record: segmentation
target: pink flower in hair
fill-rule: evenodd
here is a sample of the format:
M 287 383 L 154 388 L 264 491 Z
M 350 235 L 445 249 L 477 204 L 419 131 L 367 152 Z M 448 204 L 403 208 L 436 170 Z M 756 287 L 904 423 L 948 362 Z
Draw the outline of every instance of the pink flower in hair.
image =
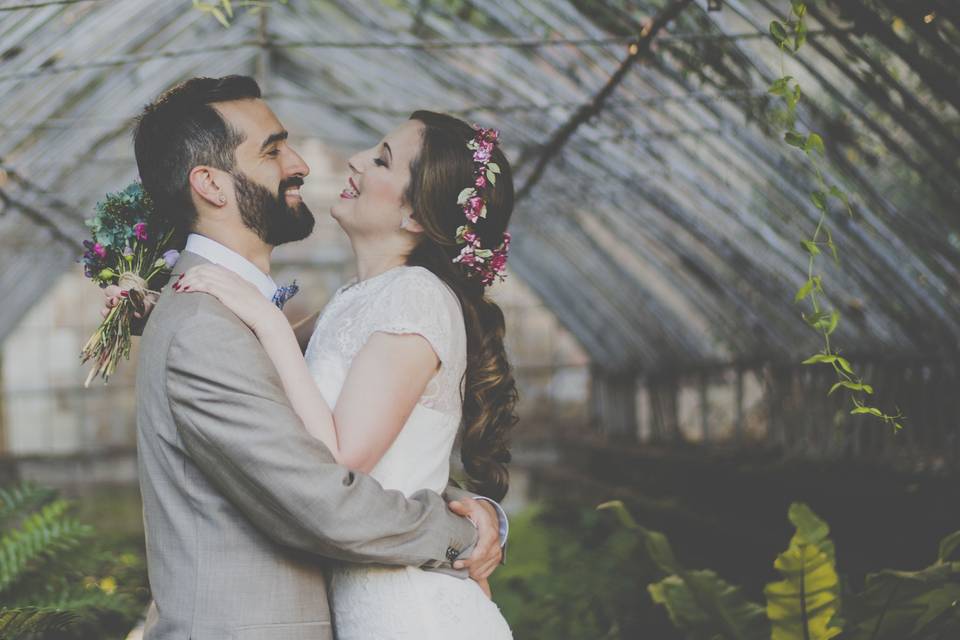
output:
M 492 143 L 486 142 L 482 142 L 474 153 L 473 158 L 474 162 L 485 164 L 489 162 L 492 156 L 493 147 Z
M 507 254 L 500 252 L 496 252 L 490 262 L 490 268 L 497 273 L 502 273 L 505 269 L 507 261 Z
M 500 172 L 499 166 L 490 162 L 499 134 L 495 129 L 486 129 L 474 125 L 475 135 L 466 145 L 472 152 L 475 165 L 473 186 L 462 189 L 457 200 L 467 220 L 472 224 L 476 224 L 480 217 L 486 218 L 486 199 L 479 194 Z M 465 224 L 457 228 L 456 239 L 457 244 L 464 243 L 458 255 L 452 259 L 454 263 L 462 264 L 474 275 L 478 277 L 483 286 L 489 285 L 498 278 L 503 280 L 511 236 L 505 232 L 502 244 L 497 249 L 491 250 L 483 247 L 479 236 L 474 228 Z
M 472 223 L 476 223 L 483 211 L 484 205 L 483 199 L 479 196 L 473 196 L 468 201 L 464 209 L 466 216 Z
M 465 265 L 471 266 L 483 261 L 474 254 L 474 247 L 468 244 L 462 248 L 460 254 L 452 261 L 456 263 L 461 263 Z

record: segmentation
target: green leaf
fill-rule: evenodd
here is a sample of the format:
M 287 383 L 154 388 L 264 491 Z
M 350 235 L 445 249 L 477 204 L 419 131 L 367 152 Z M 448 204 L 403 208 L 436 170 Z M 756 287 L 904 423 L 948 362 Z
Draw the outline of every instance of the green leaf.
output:
M 827 205 L 826 195 L 821 190 L 816 190 L 811 193 L 811 200 L 816 207 L 821 210 L 826 211 Z
M 770 628 L 765 616 L 763 607 L 746 599 L 739 588 L 731 585 L 709 570 L 697 570 L 669 576 L 660 582 L 649 585 L 648 590 L 654 602 L 665 607 L 673 624 L 690 638 L 728 638 L 740 640 L 765 640 L 770 637 Z
M 772 94 L 785 97 L 789 89 L 789 82 L 792 78 L 792 76 L 784 76 L 774 81 L 769 87 L 768 92 Z
M 825 311 L 821 311 L 814 313 L 809 316 L 803 315 L 804 319 L 810 327 L 827 335 L 832 334 L 836 327 L 839 319 L 839 314 L 835 309 L 829 312 Z
M 597 510 L 609 510 L 614 512 L 623 526 L 631 530 L 638 531 L 644 539 L 644 543 L 649 556 L 661 570 L 668 574 L 681 572 L 682 569 L 674 556 L 668 540 L 662 533 L 649 530 L 639 526 L 620 500 L 614 500 L 597 506 Z
M 786 29 L 780 21 L 774 20 L 770 22 L 769 30 L 771 35 L 779 47 L 786 43 L 788 37 Z
M 795 295 L 794 302 L 797 303 L 805 299 L 815 289 L 819 291 L 822 291 L 820 276 L 814 276 L 806 281 L 799 289 Z
M 611 511 L 615 514 L 622 525 L 631 530 L 638 530 L 640 527 L 626 508 L 621 500 L 613 500 L 601 504 L 596 507 L 597 510 L 607 510 Z
M 823 141 L 820 135 L 812 132 L 807 138 L 804 149 L 809 152 L 813 151 L 819 153 L 822 157 L 825 153 L 825 149 Z
M 789 518 L 797 529 L 787 550 L 777 556 L 774 566 L 785 579 L 767 585 L 764 590 L 767 600 L 767 614 L 773 625 L 771 640 L 827 640 L 841 633 L 842 629 L 832 622 L 839 612 L 839 581 L 835 567 L 835 555 L 832 542 L 828 539 L 829 527 L 804 505 L 797 503 L 790 506 Z
M 830 318 L 827 323 L 824 331 L 828 336 L 832 334 L 835 330 L 837 328 L 840 316 L 839 312 L 833 309 L 830 314 Z
M 960 598 L 960 587 L 956 563 L 935 564 L 925 569 L 913 572 L 888 570 L 866 576 L 865 589 L 851 600 L 851 610 L 848 616 L 848 635 L 851 640 L 901 640 L 909 638 L 948 638 L 954 635 L 937 629 L 937 623 L 957 609 L 957 603 Z
M 837 356 L 831 355 L 822 354 L 818 354 L 811 357 L 801 363 L 806 365 L 809 364 L 825 363 L 832 364 L 837 360 Z
M 232 4 L 231 0 L 221 0 L 221 3 L 228 17 L 232 19 L 234 15 L 233 10 Z
M 838 356 L 837 358 L 837 362 L 844 371 L 849 374 L 853 375 L 854 372 L 850 364 L 847 360 L 843 358 Z
M 0 632 L 4 638 L 33 637 L 33 634 L 61 631 L 81 620 L 81 616 L 75 611 L 65 611 L 59 606 L 28 606 L 14 608 L 0 607 Z
M 829 189 L 829 193 L 843 201 L 845 205 L 849 205 L 848 196 L 838 186 L 832 185 Z
M 501 170 L 498 164 L 493 162 L 489 162 L 486 168 L 496 174 L 500 174 Z
M 486 177 L 488 181 L 492 184 L 496 185 L 496 174 L 490 171 L 486 171 Z
M 795 53 L 799 48 L 805 44 L 807 36 L 807 28 L 805 23 L 801 18 L 795 30 L 794 43 L 793 48 Z
M 877 417 L 881 417 L 883 416 L 882 412 L 878 409 L 873 407 L 862 406 L 858 406 L 849 412 L 853 415 L 860 414 L 868 414 L 873 415 Z
M 806 6 L 804 2 L 797 0 L 791 0 L 792 10 L 794 14 L 798 18 L 802 19 L 806 14 Z
M 956 531 L 942 539 L 939 546 L 938 559 L 939 563 L 948 562 L 953 553 L 960 544 L 960 531 Z
M 222 25 L 226 28 L 230 28 L 230 23 L 227 19 L 222 11 L 218 8 L 215 7 L 210 10 L 212 14 L 217 20 Z
M 795 131 L 789 131 L 785 133 L 784 140 L 792 146 L 797 147 L 803 149 L 806 143 L 806 137 L 799 133 Z
M 36 560 L 47 557 L 51 557 L 77 547 L 92 534 L 92 528 L 80 524 L 66 517 L 66 511 L 70 505 L 66 501 L 58 499 L 44 506 L 38 511 L 25 518 L 19 528 L 4 532 L 0 540 L 0 592 L 5 591 L 33 567 Z
M 813 256 L 820 255 L 821 251 L 815 242 L 805 240 L 800 242 L 808 253 Z
M 819 330 L 820 324 L 830 317 L 828 311 L 818 311 L 809 315 L 802 313 L 801 315 L 805 322 L 812 328 Z
M 55 496 L 55 491 L 40 487 L 28 482 L 25 482 L 19 486 L 8 489 L 0 489 L 0 525 L 18 518 L 28 511 L 51 501 Z
M 848 381 L 840 381 L 833 385 L 828 393 L 829 396 L 838 388 L 846 388 L 855 391 L 860 391 L 869 394 L 873 394 L 873 389 L 870 385 L 859 383 L 855 383 Z
M 457 202 L 458 205 L 463 205 L 474 195 L 475 191 L 473 187 L 467 187 L 462 190 L 458 195 Z

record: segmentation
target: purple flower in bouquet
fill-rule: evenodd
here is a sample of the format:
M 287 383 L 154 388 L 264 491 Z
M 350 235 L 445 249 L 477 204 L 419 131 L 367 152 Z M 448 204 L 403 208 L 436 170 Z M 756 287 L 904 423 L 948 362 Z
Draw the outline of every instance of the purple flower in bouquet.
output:
M 134 225 L 134 233 L 137 240 L 143 241 L 147 241 L 147 226 L 145 222 L 141 222 Z
M 180 252 L 172 249 L 165 252 L 162 257 L 164 261 L 167 268 L 172 270 L 178 261 L 180 256 Z

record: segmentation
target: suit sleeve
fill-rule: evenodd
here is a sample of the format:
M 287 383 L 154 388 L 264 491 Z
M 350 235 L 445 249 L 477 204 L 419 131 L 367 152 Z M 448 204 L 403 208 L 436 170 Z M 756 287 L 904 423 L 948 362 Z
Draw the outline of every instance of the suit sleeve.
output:
M 201 308 L 178 328 L 167 353 L 166 383 L 170 407 L 185 450 L 199 469 L 267 536 L 289 547 L 343 560 L 448 569 L 455 558 L 475 545 L 477 532 L 467 520 L 451 513 L 440 496 L 430 491 L 421 491 L 407 499 L 401 492 L 385 490 L 373 478 L 338 465 L 325 445 L 308 434 L 286 399 L 279 376 L 253 334 L 238 319 Z

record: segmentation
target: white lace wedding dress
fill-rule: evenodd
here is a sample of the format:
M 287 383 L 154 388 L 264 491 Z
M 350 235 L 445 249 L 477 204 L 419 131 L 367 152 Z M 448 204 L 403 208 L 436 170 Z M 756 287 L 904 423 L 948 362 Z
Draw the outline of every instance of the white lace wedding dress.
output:
M 340 287 L 320 316 L 304 357 L 327 403 L 334 407 L 354 357 L 374 332 L 421 335 L 430 343 L 442 363 L 395 441 L 370 474 L 385 487 L 411 494 L 425 487 L 442 493 L 448 482 L 450 456 L 461 418 L 461 381 L 466 365 L 466 335 L 461 308 L 455 294 L 438 278 L 425 268 L 401 266 L 359 283 Z M 409 567 L 339 564 L 331 571 L 330 596 L 337 640 L 472 640 L 501 640 L 513 637 L 497 606 L 488 599 L 475 581 Z

